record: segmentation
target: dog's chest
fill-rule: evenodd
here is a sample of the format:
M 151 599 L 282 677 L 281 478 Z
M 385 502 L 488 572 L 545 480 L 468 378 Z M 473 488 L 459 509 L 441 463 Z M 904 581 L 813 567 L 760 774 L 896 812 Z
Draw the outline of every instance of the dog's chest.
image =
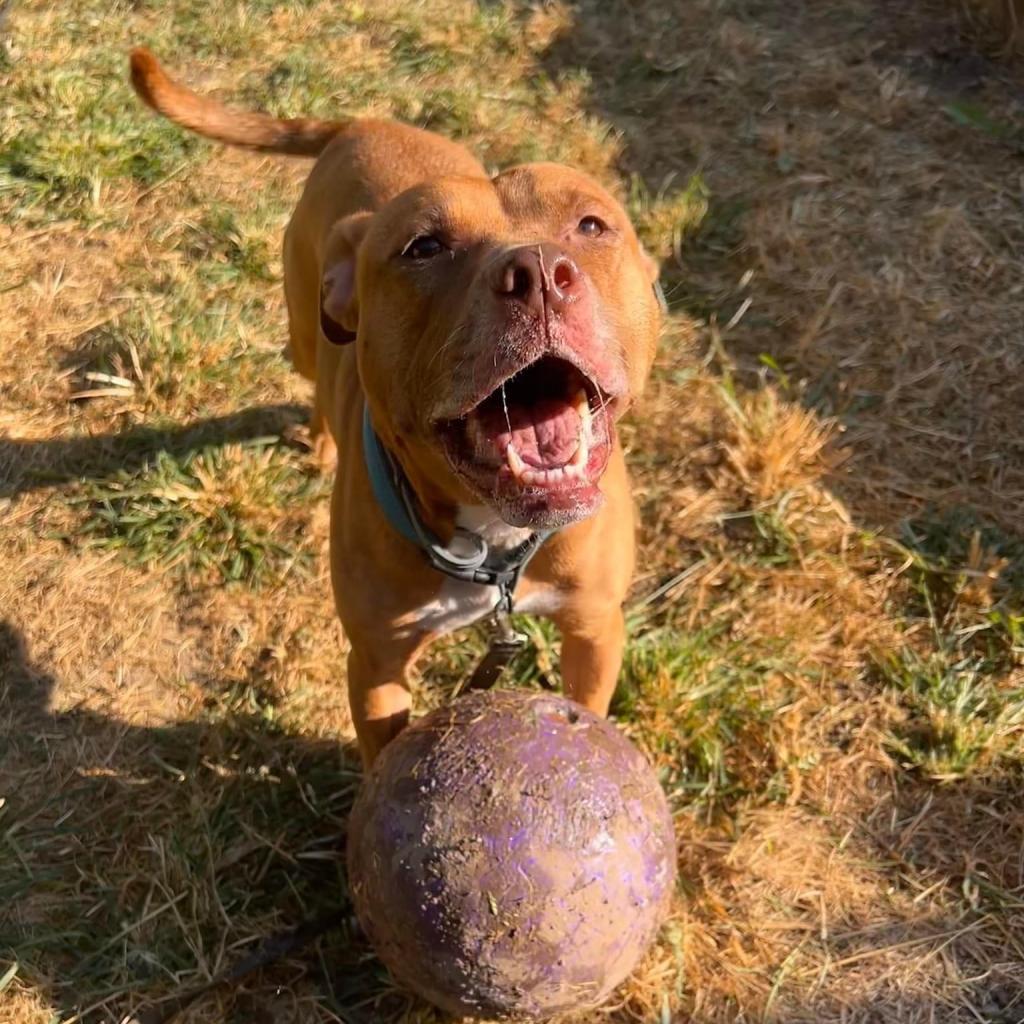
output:
M 497 587 L 469 583 L 445 577 L 434 599 L 422 606 L 417 616 L 417 624 L 420 629 L 432 633 L 449 633 L 468 626 L 489 614 L 495 609 L 500 595 Z M 505 550 L 517 545 L 527 538 L 530 531 L 509 526 L 495 517 L 489 510 L 476 506 L 460 508 L 456 521 L 458 526 L 476 533 L 484 539 L 492 549 Z M 533 591 L 515 607 L 517 611 L 536 614 L 550 614 L 560 603 L 553 588 L 542 588 Z

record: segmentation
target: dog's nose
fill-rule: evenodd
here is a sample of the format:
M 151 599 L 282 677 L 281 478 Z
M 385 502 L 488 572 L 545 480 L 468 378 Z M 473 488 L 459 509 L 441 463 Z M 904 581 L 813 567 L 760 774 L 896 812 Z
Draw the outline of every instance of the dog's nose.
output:
M 494 291 L 502 299 L 520 304 L 535 314 L 542 315 L 545 308 L 556 313 L 577 299 L 581 289 L 581 272 L 571 258 L 556 246 L 549 243 L 519 247 L 509 253 L 496 266 L 492 281 Z

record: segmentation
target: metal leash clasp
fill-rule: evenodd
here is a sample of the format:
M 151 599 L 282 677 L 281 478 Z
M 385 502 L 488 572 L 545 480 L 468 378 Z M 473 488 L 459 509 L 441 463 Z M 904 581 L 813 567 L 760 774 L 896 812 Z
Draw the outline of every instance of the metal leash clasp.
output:
M 509 663 L 526 645 L 528 637 L 514 628 L 511 619 L 513 607 L 512 593 L 515 582 L 499 583 L 500 593 L 499 601 L 491 616 L 493 632 L 489 648 L 477 665 L 471 677 L 455 690 L 455 697 L 469 690 L 489 689 L 496 683 Z

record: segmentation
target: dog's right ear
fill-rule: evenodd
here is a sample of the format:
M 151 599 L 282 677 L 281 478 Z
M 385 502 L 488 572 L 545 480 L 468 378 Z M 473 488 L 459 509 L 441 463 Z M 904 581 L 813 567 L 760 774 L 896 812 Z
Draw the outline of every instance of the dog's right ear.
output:
M 364 211 L 347 216 L 336 222 L 329 233 L 326 245 L 320 296 L 320 326 L 325 337 L 333 344 L 346 344 L 355 340 L 358 323 L 358 298 L 356 292 L 356 266 L 358 250 L 372 219 L 372 213 Z

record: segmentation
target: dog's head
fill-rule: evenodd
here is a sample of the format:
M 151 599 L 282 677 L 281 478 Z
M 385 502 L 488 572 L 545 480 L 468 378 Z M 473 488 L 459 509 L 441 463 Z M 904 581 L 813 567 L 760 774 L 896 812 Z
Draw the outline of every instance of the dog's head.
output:
M 654 288 L 658 270 L 641 246 L 621 205 L 587 176 L 562 166 L 540 164 L 512 168 L 493 179 L 451 178 L 415 186 L 374 213 L 357 213 L 335 224 L 328 242 L 323 276 L 321 322 L 325 336 L 336 344 L 356 339 L 360 375 L 376 429 L 405 465 L 411 463 L 441 483 L 453 503 L 488 503 L 510 524 L 550 529 L 591 515 L 601 504 L 600 480 L 614 443 L 615 423 L 642 388 L 656 347 L 661 315 Z

